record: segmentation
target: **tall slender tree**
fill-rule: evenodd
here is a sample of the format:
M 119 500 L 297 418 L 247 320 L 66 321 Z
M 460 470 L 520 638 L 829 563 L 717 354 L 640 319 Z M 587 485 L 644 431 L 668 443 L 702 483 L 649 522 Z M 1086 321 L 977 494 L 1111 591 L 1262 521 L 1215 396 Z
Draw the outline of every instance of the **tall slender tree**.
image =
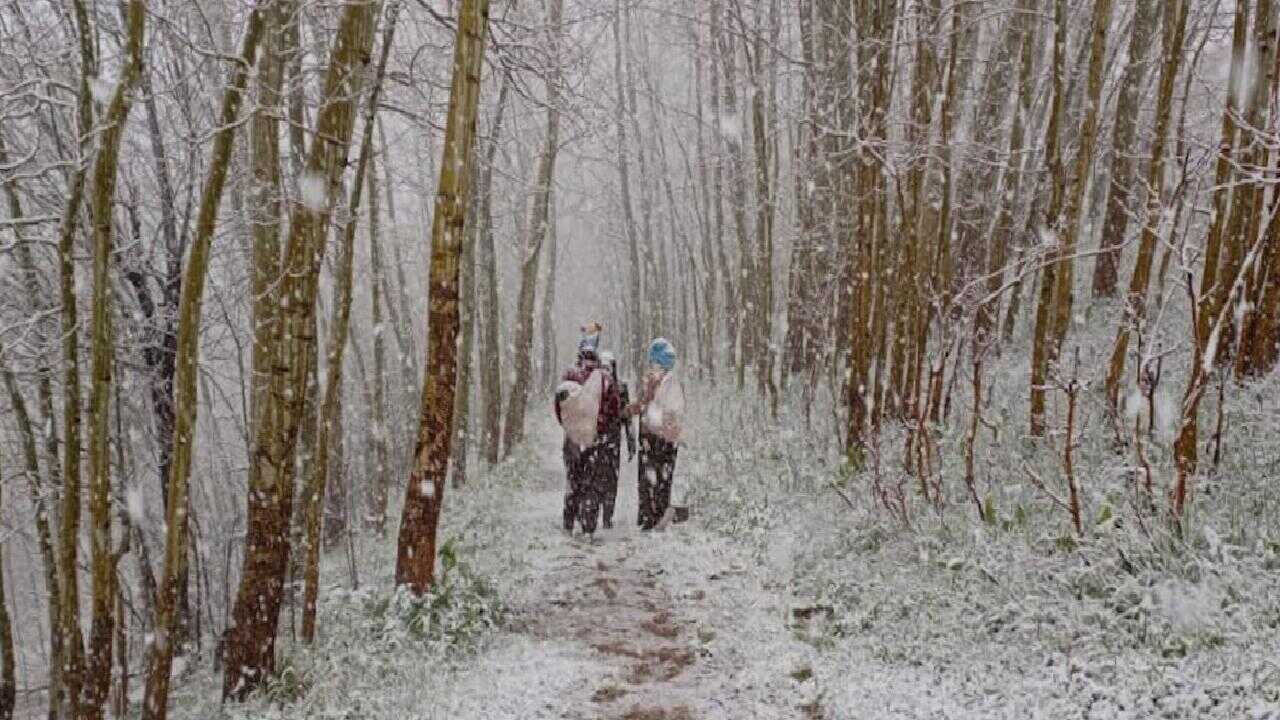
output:
M 167 716 L 170 675 L 174 651 L 181 579 L 185 576 L 188 556 L 188 483 L 194 451 L 195 426 L 199 401 L 196 382 L 203 294 L 208 271 L 209 255 L 231 157 L 237 127 L 236 123 L 250 71 L 254 64 L 264 24 L 262 9 L 255 7 L 248 18 L 238 65 L 234 69 L 223 95 L 218 125 L 196 224 L 196 230 L 183 280 L 179 311 L 175 395 L 172 406 L 176 409 L 174 454 L 166 501 L 166 541 L 163 574 L 157 599 L 152 641 L 148 650 L 146 689 L 143 711 L 144 720 L 164 720 Z
M 15 654 L 11 619 L 8 607 L 8 599 L 4 582 L 3 561 L 3 548 L 0 548 L 0 720 L 13 720 L 16 703 L 16 681 Z M 0 493 L 1 502 L 3 493 Z M 8 375 L 6 370 L 6 380 Z
M 378 63 L 372 77 L 363 118 L 363 133 L 350 191 L 335 279 L 336 283 L 326 353 L 326 381 L 318 415 L 316 451 L 309 470 L 303 501 L 303 511 L 305 556 L 303 570 L 304 585 L 302 639 L 308 643 L 314 640 L 316 625 L 316 606 L 319 594 L 319 564 L 322 541 L 322 503 L 326 495 L 331 447 L 342 434 L 336 423 L 341 413 L 339 401 L 342 390 L 345 351 L 348 343 L 354 269 L 355 237 L 368 167 L 373 150 L 373 134 L 382 85 L 395 33 L 400 4 L 397 0 L 388 4 Z
M 90 137 L 95 123 L 93 97 L 90 82 L 98 73 L 93 29 L 84 0 L 72 0 L 81 63 L 77 101 L 77 129 L 82 139 L 78 146 L 79 156 L 70 181 L 59 230 L 59 263 L 63 365 L 63 415 L 64 427 L 62 515 L 59 539 L 62 617 L 59 626 L 63 639 L 64 662 L 60 670 L 62 682 L 61 697 L 51 702 L 51 706 L 63 705 L 70 714 L 78 714 L 83 676 L 84 654 L 79 593 L 78 544 L 82 508 L 81 433 L 82 420 L 76 275 L 73 255 L 75 238 L 79 228 L 87 173 Z
M 479 261 L 483 264 L 485 321 L 480 356 L 480 370 L 483 399 L 482 423 L 484 443 L 483 451 L 486 461 L 491 465 L 499 461 L 501 446 L 501 416 L 502 403 L 500 334 L 502 311 L 499 295 L 499 284 L 492 211 L 493 170 L 502 129 L 502 123 L 509 93 L 510 83 L 504 78 L 498 97 L 496 110 L 485 149 L 483 160 L 476 171 L 480 175 L 477 220 L 479 226 L 476 237 L 480 244 Z
M 548 55 L 549 65 L 546 82 L 546 129 L 543 150 L 538 161 L 528 219 L 525 227 L 527 234 L 519 256 L 520 286 L 517 302 L 513 348 L 514 375 L 509 398 L 503 441 L 504 450 L 508 455 L 523 439 L 529 389 L 533 380 L 532 365 L 534 334 L 535 291 L 542 248 L 548 236 L 550 204 L 559 139 L 561 83 L 559 49 L 563 0 L 550 0 L 548 11 Z
M 423 387 L 420 424 L 411 475 L 407 486 L 398 542 L 395 582 L 416 594 L 424 594 L 434 581 L 437 530 L 451 448 L 457 361 L 456 341 L 459 328 L 458 290 L 462 249 L 480 93 L 480 81 L 488 19 L 489 0 L 461 0 L 458 15 L 449 108 L 432 228 L 429 313 L 426 374 Z
M 279 287 L 280 309 L 272 321 L 274 334 L 268 352 L 273 373 L 260 410 L 255 410 L 254 455 L 250 464 L 247 498 L 247 526 L 241 575 L 226 640 L 223 696 L 240 701 L 274 672 L 276 632 L 290 550 L 289 526 L 292 517 L 293 465 L 314 349 L 316 294 L 324 246 L 323 239 L 347 159 L 353 127 L 359 75 L 369 60 L 375 2 L 362 0 L 344 6 L 331 52 L 316 127 L 316 140 L 309 149 L 302 181 L 302 197 L 291 207 L 288 239 L 283 250 Z
M 1159 22 L 1159 3 L 1155 0 L 1136 0 L 1127 51 L 1127 60 L 1120 84 L 1111 144 L 1112 159 L 1102 231 L 1092 279 L 1092 293 L 1095 298 L 1115 297 L 1118 280 L 1120 259 L 1131 213 L 1130 202 L 1137 194 L 1133 187 L 1137 165 L 1133 148 L 1139 123 L 1141 93 L 1147 74 L 1147 59 Z M 1230 85 L 1234 87 L 1238 70 L 1233 62 Z
M 124 68 L 101 120 L 104 126 L 92 172 L 91 216 L 93 245 L 91 334 L 92 370 L 89 423 L 89 504 L 91 525 L 92 579 L 92 627 L 78 717 L 97 720 L 103 717 L 111 676 L 117 554 L 111 543 L 111 475 L 109 458 L 110 404 L 113 371 L 115 364 L 110 271 L 115 237 L 114 209 L 121 147 L 141 67 L 146 8 L 143 0 L 130 0 L 125 10 L 126 45 Z
M 1046 430 L 1045 408 L 1050 370 L 1057 358 L 1053 334 L 1053 304 L 1058 278 L 1058 265 L 1062 255 L 1056 224 L 1063 207 L 1066 188 L 1065 164 L 1062 158 L 1062 126 L 1065 121 L 1065 91 L 1066 13 L 1065 0 L 1055 0 L 1052 78 L 1053 90 L 1051 107 L 1045 135 L 1048 182 L 1051 188 L 1048 208 L 1045 214 L 1046 221 L 1056 223 L 1053 228 L 1043 226 L 1039 228 L 1045 251 L 1044 265 L 1040 272 L 1039 291 L 1036 308 L 1031 365 L 1030 410 L 1030 436 L 1042 437 Z
M 1164 6 L 1163 21 L 1162 61 L 1158 92 L 1153 145 L 1146 178 L 1151 194 L 1148 204 L 1136 259 L 1127 294 L 1124 315 L 1121 320 L 1111 354 L 1106 382 L 1107 397 L 1112 409 L 1118 408 L 1120 387 L 1123 380 L 1131 333 L 1141 331 L 1146 315 L 1147 295 L 1156 245 L 1163 225 L 1165 194 L 1165 169 L 1168 134 L 1171 121 L 1175 80 L 1180 69 L 1188 10 L 1186 0 L 1167 0 Z

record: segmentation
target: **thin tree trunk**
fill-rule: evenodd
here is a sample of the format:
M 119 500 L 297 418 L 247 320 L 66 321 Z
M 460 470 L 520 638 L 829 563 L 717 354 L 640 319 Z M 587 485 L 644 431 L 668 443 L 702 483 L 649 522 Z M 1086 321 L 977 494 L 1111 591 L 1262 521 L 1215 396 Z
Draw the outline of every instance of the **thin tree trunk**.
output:
M 1226 288 L 1236 275 L 1245 251 L 1258 235 L 1266 198 L 1266 186 L 1254 179 L 1267 171 L 1270 148 L 1264 130 L 1271 98 L 1275 91 L 1272 81 L 1276 76 L 1276 14 L 1274 2 L 1258 2 L 1254 20 L 1254 60 L 1253 85 L 1241 143 L 1247 149 L 1242 166 L 1247 179 L 1235 191 L 1231 224 L 1228 233 L 1228 257 L 1221 269 L 1219 282 Z M 1253 329 L 1256 312 L 1255 280 L 1258 270 L 1266 270 L 1264 257 L 1260 257 L 1253 271 L 1245 279 L 1245 286 L 1235 311 L 1228 314 L 1224 337 L 1218 348 L 1223 351 L 1221 359 L 1233 358 L 1237 380 L 1243 379 L 1252 351 Z
M 167 484 L 166 543 L 163 576 L 157 600 L 152 642 L 149 646 L 145 699 L 143 706 L 143 720 L 162 720 L 166 717 L 172 660 L 179 637 L 176 633 L 181 579 L 187 575 L 188 539 L 189 477 L 194 454 L 194 439 L 199 400 L 196 382 L 199 358 L 199 340 L 203 293 L 207 275 L 211 246 L 235 137 L 237 118 L 250 71 L 255 63 L 257 49 L 263 30 L 262 11 L 255 7 L 248 19 L 239 60 L 223 95 L 218 126 L 210 156 L 209 170 L 198 213 L 195 236 L 182 285 L 183 291 L 179 305 L 175 395 L 172 406 L 176 409 L 174 461 Z
M 158 473 L 162 502 L 167 503 L 168 485 L 171 472 L 174 437 L 174 413 L 173 402 L 176 367 L 175 362 L 182 268 L 182 259 L 185 252 L 185 237 L 179 234 L 175 212 L 176 199 L 172 186 L 168 160 L 160 125 L 156 99 L 152 87 L 151 70 L 148 66 L 140 77 L 149 136 L 160 197 L 161 215 L 160 227 L 165 243 L 165 272 L 162 291 L 163 308 L 157 308 L 149 302 L 148 320 L 161 323 L 156 340 L 143 351 L 143 358 L 153 375 L 150 391 L 158 448 Z M 188 578 L 185 574 L 180 580 L 178 596 L 178 636 L 185 636 L 189 623 Z M 146 281 L 140 277 L 137 286 L 141 294 Z
M 145 277 L 138 271 L 130 271 L 126 277 L 134 287 L 141 307 L 150 323 L 159 323 L 160 328 L 152 328 L 153 340 L 143 349 L 143 360 L 152 375 L 150 391 L 158 449 L 157 469 L 162 502 L 167 503 L 173 449 L 174 417 L 173 403 L 177 333 L 183 255 L 185 251 L 185 237 L 180 237 L 175 212 L 176 199 L 172 186 L 167 155 L 158 115 L 156 97 L 152 88 L 151 70 L 148 66 L 140 76 L 140 89 L 145 99 L 143 103 L 160 198 L 161 219 L 159 225 L 164 241 L 165 263 L 160 308 L 151 300 Z M 187 579 L 184 575 L 180 582 L 178 614 L 178 635 L 184 635 L 190 613 L 187 598 Z
M 954 140 L 956 109 L 966 104 L 969 69 L 973 66 L 971 58 L 977 43 L 977 26 L 968 11 L 972 9 L 972 3 L 961 3 L 952 8 L 952 36 L 947 69 L 945 89 L 940 109 L 940 137 L 939 141 L 940 169 L 942 174 L 938 228 L 934 242 L 931 284 L 936 305 L 933 312 L 936 321 L 943 325 L 938 329 L 944 345 L 934 364 L 929 396 L 929 415 L 932 422 L 940 422 L 944 416 L 943 384 L 946 363 L 952 346 L 947 327 L 958 315 L 952 304 L 955 281 L 952 240 L 956 225 L 953 207 L 954 181 L 952 144 Z
M 1060 356 L 1071 322 L 1075 287 L 1074 270 L 1076 250 L 1096 144 L 1095 139 L 1099 121 L 1104 64 L 1106 57 L 1108 28 L 1111 22 L 1112 0 L 1095 0 L 1091 32 L 1092 44 L 1088 73 L 1083 123 L 1079 132 L 1079 143 L 1071 188 L 1066 197 L 1061 217 L 1052 219 L 1057 223 L 1060 245 L 1054 299 L 1054 313 L 1050 354 L 1050 362 Z M 1157 145 L 1157 150 L 1163 147 L 1161 140 Z
M 77 555 L 81 512 L 81 426 L 82 422 L 79 351 L 79 327 L 74 259 L 74 238 L 77 233 L 87 176 L 90 135 L 95 124 L 90 79 L 98 73 L 90 20 L 83 0 L 72 0 L 81 54 L 80 85 L 78 93 L 78 129 L 81 139 L 80 154 L 67 191 L 68 197 L 59 229 L 59 258 L 62 344 L 64 368 L 63 397 L 65 447 L 63 453 L 63 507 L 59 541 L 62 597 L 62 617 L 59 626 L 63 634 L 62 699 L 58 701 L 74 717 L 78 717 L 84 668 L 83 634 L 81 628 Z
M 326 141 L 312 143 L 303 180 L 305 202 L 293 206 L 277 298 L 283 298 L 271 354 L 274 368 L 254 433 L 255 453 L 249 469 L 248 509 L 241 578 L 226 639 L 226 660 L 223 687 L 223 697 L 242 701 L 274 671 L 276 629 L 290 551 L 289 527 L 292 514 L 293 464 L 313 352 L 318 276 L 324 248 L 323 237 L 347 158 L 354 121 L 358 75 L 369 58 L 375 3 L 357 2 L 344 6 L 330 58 L 315 135 Z
M 393 0 L 389 7 L 378 64 L 373 76 L 363 120 L 363 133 L 351 189 L 338 264 L 335 270 L 335 291 L 326 356 L 327 374 L 323 398 L 319 407 L 315 453 L 309 469 L 303 503 L 305 562 L 303 571 L 304 587 L 302 637 L 303 643 L 311 643 L 315 637 L 316 608 L 319 592 L 319 563 L 322 540 L 322 506 L 326 493 L 330 446 L 334 436 L 334 421 L 341 412 L 339 404 L 342 390 L 344 358 L 348 338 L 354 268 L 355 238 L 366 175 L 373 146 L 373 134 L 382 84 L 394 36 L 400 3 Z M 370 39 L 362 41 L 363 48 L 372 44 Z
M 1139 195 L 1134 187 L 1136 165 L 1134 147 L 1140 111 L 1141 92 L 1146 77 L 1147 58 L 1160 18 L 1158 0 L 1137 0 L 1129 42 L 1127 62 L 1121 82 L 1112 138 L 1112 163 L 1102 232 L 1092 280 L 1093 298 L 1114 297 L 1116 293 L 1121 253 L 1127 233 L 1131 201 Z M 1234 62 L 1231 68 L 1229 85 L 1234 88 L 1237 83 L 1238 68 Z M 1224 139 L 1231 136 L 1230 130 L 1224 130 Z M 1233 93 L 1229 93 L 1228 103 L 1233 103 Z
M 1106 383 L 1107 398 L 1113 411 L 1118 407 L 1120 387 L 1123 381 L 1131 332 L 1140 330 L 1146 314 L 1146 301 L 1155 249 L 1163 218 L 1166 143 L 1172 112 L 1174 84 L 1180 66 L 1188 8 L 1184 0 L 1166 0 L 1164 8 L 1164 24 L 1161 71 L 1156 112 L 1154 138 L 1147 176 L 1150 193 L 1136 261 L 1127 294 L 1125 313 L 1120 323 L 1110 359 Z
M 719 227 L 713 227 L 710 206 L 713 201 L 719 206 L 719 197 L 712 198 L 705 136 L 705 122 L 703 112 L 703 50 L 699 30 L 695 27 L 691 30 L 695 70 L 693 99 L 696 127 L 695 136 L 700 197 L 702 275 L 705 279 L 702 308 L 697 314 L 701 319 L 701 335 L 700 352 L 705 353 L 701 364 L 709 379 L 714 386 L 717 361 L 715 353 L 718 315 L 715 305 L 718 289 L 718 275 L 713 258 L 714 247 L 720 242 L 718 237 Z
M 515 369 L 504 434 L 504 451 L 508 456 L 523 439 L 528 392 L 532 379 L 532 363 L 535 290 L 542 247 L 548 235 L 551 191 L 559 140 L 559 76 L 557 51 L 563 0 L 551 0 L 549 11 L 549 41 L 553 71 L 547 82 L 547 125 L 544 149 L 539 160 L 527 229 L 528 237 L 523 244 L 520 285 L 513 350 Z
M 466 225 L 466 238 L 462 250 L 459 289 L 460 334 L 457 386 L 455 396 L 455 415 L 453 423 L 452 474 L 452 485 L 455 490 L 463 487 L 467 481 L 471 429 L 471 399 L 472 395 L 477 293 L 476 289 L 475 252 L 480 222 L 476 199 L 480 192 L 479 185 L 482 173 L 473 171 L 471 178 L 472 187 L 469 192 L 472 200 L 468 205 Z M 550 321 L 548 309 L 544 314 L 544 329 Z
M 717 35 L 721 76 L 720 119 L 722 136 L 729 162 L 728 186 L 739 190 L 729 192 L 728 201 L 734 222 L 739 252 L 735 286 L 736 292 L 729 306 L 731 342 L 729 359 L 735 369 L 739 391 L 744 387 L 746 366 L 751 362 L 753 349 L 747 305 L 752 294 L 751 286 L 753 253 L 747 232 L 746 199 L 743 194 L 747 181 L 741 135 L 742 120 L 738 104 L 736 82 L 736 34 L 725 27 Z M 718 7 L 718 3 L 713 3 L 713 13 Z
M 482 418 L 484 438 L 484 454 L 488 464 L 493 465 L 499 461 L 501 446 L 502 395 L 501 374 L 502 351 L 500 347 L 501 311 L 498 288 L 499 284 L 494 239 L 492 211 L 493 171 L 509 89 L 509 82 L 504 79 L 499 94 L 494 118 L 483 162 L 477 170 L 481 176 L 478 215 L 482 227 L 477 236 L 480 243 L 480 258 L 484 266 L 486 312 L 480 364 L 484 403 Z
M 369 172 L 366 177 L 369 195 L 369 248 L 372 279 L 371 286 L 371 314 L 374 368 L 371 395 L 373 474 L 368 483 L 370 490 L 368 523 L 380 536 L 384 536 L 390 483 L 390 466 L 385 391 L 386 387 L 385 326 L 382 312 L 384 275 L 381 245 L 379 236 L 381 208 L 378 197 L 377 156 L 371 156 Z
M 738 332 L 736 284 L 724 242 L 725 150 L 725 138 L 726 122 L 722 109 L 720 38 L 722 33 L 720 0 L 709 0 L 708 51 L 710 59 L 708 95 L 712 119 L 713 155 L 714 159 L 712 171 L 713 221 L 712 235 L 718 269 L 717 274 L 723 278 L 723 297 L 721 310 L 725 316 L 726 328 L 724 344 L 728 361 L 731 365 Z M 638 332 L 634 335 L 638 343 L 634 351 L 640 353 L 643 341 Z M 619 68 L 619 93 L 621 98 L 621 72 Z M 637 284 L 634 301 L 638 302 L 639 290 Z M 720 358 L 713 358 L 713 364 L 719 364 Z
M 1027 122 L 1030 117 L 1034 84 L 1035 32 L 1031 13 L 1033 0 L 1020 0 L 1018 7 L 1021 14 L 1014 19 L 1011 40 L 1016 44 L 1019 55 L 1019 68 L 1011 128 L 1008 143 L 1008 174 L 1001 188 L 1011 190 L 1022 186 L 1025 168 Z M 1014 235 L 1015 203 L 1009 191 L 996 194 L 994 201 L 996 205 L 993 240 L 988 255 L 987 269 L 986 298 L 979 306 L 975 319 L 975 352 L 980 352 L 986 344 L 1000 338 L 999 315 L 1000 300 L 999 295 L 1008 262 L 1009 249 Z M 1004 92 L 999 87 L 993 87 L 993 92 Z
M 1057 280 L 1058 260 L 1061 255 L 1058 238 L 1042 233 L 1041 243 L 1046 245 L 1046 261 L 1040 273 L 1040 284 L 1035 316 L 1035 324 L 1031 364 L 1030 437 L 1042 437 L 1046 432 L 1045 405 L 1050 367 L 1057 361 L 1052 332 L 1053 324 L 1052 312 Z M 1062 209 L 1066 182 L 1060 135 L 1065 114 L 1064 79 L 1065 72 L 1064 61 L 1066 38 L 1066 17 L 1065 0 L 1055 0 L 1055 33 L 1053 57 L 1053 95 L 1049 121 L 1046 128 L 1046 160 L 1052 189 L 1046 219 L 1056 223 Z
M 753 137 L 756 160 L 755 182 L 756 196 L 756 247 L 751 251 L 752 257 L 755 315 L 753 327 L 758 390 L 769 398 L 773 417 L 777 418 L 777 388 L 773 377 L 772 326 L 774 295 L 772 278 L 774 201 L 770 176 L 770 152 L 768 119 L 765 112 L 764 69 L 765 38 L 762 29 L 757 29 L 756 41 L 747 59 L 752 89 L 751 106 Z
M 1273 367 L 1279 352 L 1276 315 L 1280 308 L 1280 220 L 1273 217 L 1264 229 L 1256 220 L 1251 228 L 1262 233 L 1265 238 L 1256 266 L 1247 279 L 1241 321 L 1239 347 L 1236 357 L 1235 373 L 1238 380 L 1251 376 L 1260 377 Z M 1260 40 L 1260 57 L 1262 61 L 1275 57 L 1276 34 L 1274 16 L 1271 16 L 1272 33 Z M 1273 62 L 1258 69 L 1266 76 L 1270 97 L 1275 97 L 1280 76 L 1277 65 Z M 1264 201 L 1265 188 L 1258 188 L 1255 192 L 1257 206 L 1255 216 L 1262 215 L 1277 202 L 1274 193 L 1269 203 Z
M 16 677 L 14 644 L 10 617 L 4 580 L 3 544 L 0 544 L 0 720 L 9 720 L 13 719 L 16 702 Z M 34 475 L 38 474 L 34 437 L 20 395 L 17 393 L 12 374 L 5 368 L 2 373 L 16 412 L 19 418 L 23 432 L 28 473 Z M 50 626 L 51 634 L 56 632 L 56 626 Z M 31 483 L 36 483 L 33 476 Z M 0 493 L 1 502 L 4 494 Z
M 40 456 L 37 434 L 14 376 L 4 365 L 0 355 L 0 368 L 11 402 L 23 444 L 23 453 L 31 498 L 35 513 L 36 536 L 44 572 L 49 628 L 49 720 L 57 720 L 60 715 L 60 692 L 62 663 L 61 600 L 58 572 L 58 558 L 50 522 L 49 504 L 41 491 Z M 49 373 L 41 372 L 37 381 L 38 398 L 43 411 L 46 436 L 45 443 L 47 454 L 45 461 L 50 474 L 49 485 L 56 492 L 60 484 L 58 461 L 58 440 L 54 422 L 53 391 Z M 15 226 L 15 236 L 19 241 L 14 250 L 25 276 L 26 288 L 32 299 L 40 297 L 42 290 L 29 246 L 22 241 L 21 231 Z M 4 184 L 11 219 L 18 220 L 25 217 L 14 179 L 9 179 Z M 9 163 L 2 135 L 0 135 L 0 166 Z
M 16 678 L 14 641 L 4 579 L 3 545 L 0 545 L 0 720 L 13 720 L 16 703 Z
M 615 48 L 614 59 L 614 68 L 616 96 L 615 111 L 616 150 L 619 178 L 619 193 L 628 253 L 628 298 L 627 307 L 631 313 L 629 351 L 626 356 L 637 370 L 643 366 L 641 355 L 644 342 L 644 330 L 641 320 L 643 309 L 641 303 L 641 281 L 642 273 L 638 232 L 632 206 L 626 120 L 627 110 L 625 77 L 623 69 L 622 0 L 616 0 L 611 24 Z
M 92 626 L 84 686 L 81 691 L 83 705 L 77 715 L 92 720 L 102 718 L 111 680 L 115 585 L 115 565 L 111 544 L 111 512 L 109 450 L 109 415 L 113 368 L 115 364 L 109 284 L 114 240 L 113 208 L 115 200 L 120 150 L 142 62 L 145 4 L 142 0 L 130 0 L 126 13 L 127 42 L 124 69 L 103 118 L 104 127 L 92 176 L 91 216 L 93 223 L 93 251 L 91 336 L 92 340 L 92 386 L 89 422 L 89 474 L 92 568 Z
M 430 319 L 428 325 L 427 362 L 422 396 L 421 419 L 413 468 L 407 487 L 398 543 L 395 582 L 420 595 L 433 585 L 437 530 L 451 448 L 457 357 L 456 339 L 459 328 L 458 289 L 462 248 L 480 92 L 480 74 L 483 60 L 488 17 L 489 0 L 462 0 L 459 10 L 448 118 L 432 230 L 430 278 Z
M 557 358 L 553 312 L 556 292 L 558 254 L 555 194 L 553 189 L 549 203 L 549 216 L 547 235 L 547 257 L 548 263 L 543 292 L 540 322 L 542 333 L 542 363 L 541 384 L 545 389 L 552 385 L 556 376 Z

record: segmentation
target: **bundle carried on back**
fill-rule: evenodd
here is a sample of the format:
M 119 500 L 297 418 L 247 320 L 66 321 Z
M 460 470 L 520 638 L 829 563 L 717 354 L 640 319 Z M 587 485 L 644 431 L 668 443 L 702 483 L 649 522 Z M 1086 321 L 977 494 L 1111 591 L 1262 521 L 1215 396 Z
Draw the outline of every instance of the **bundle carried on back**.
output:
M 663 374 L 654 391 L 652 399 L 645 409 L 642 420 L 646 431 L 674 444 L 680 443 L 685 412 L 685 395 L 679 379 L 675 374 L 668 372 Z
M 644 395 L 647 399 L 641 421 L 645 431 L 674 444 L 680 441 L 683 419 L 685 411 L 685 395 L 679 380 L 674 373 L 677 356 L 674 345 L 665 338 L 656 338 L 650 344 L 647 351 L 647 358 L 651 369 L 645 380 Z
M 585 384 L 569 381 L 562 382 L 557 388 L 557 396 L 560 400 L 559 404 L 561 421 L 567 439 L 584 449 L 595 443 L 597 436 L 597 420 L 600 410 L 604 384 L 604 376 L 602 371 L 597 369 L 591 373 Z

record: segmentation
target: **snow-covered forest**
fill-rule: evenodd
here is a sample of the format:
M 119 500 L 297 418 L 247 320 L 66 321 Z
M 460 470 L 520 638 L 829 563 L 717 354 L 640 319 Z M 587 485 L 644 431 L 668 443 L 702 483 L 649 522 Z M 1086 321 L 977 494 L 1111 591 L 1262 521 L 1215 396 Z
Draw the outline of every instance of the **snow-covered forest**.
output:
M 0 719 L 169 718 L 1242 718 L 1280 720 L 1280 0 L 0 0 Z M 561 527 L 575 462 L 557 417 L 566 370 L 598 362 L 597 350 L 618 358 L 605 383 L 629 383 L 643 462 L 653 457 L 650 378 L 680 377 L 686 405 L 669 444 L 674 477 L 670 512 L 643 529 L 650 471 L 618 447 L 616 523 L 586 534 Z M 588 323 L 600 323 L 599 346 L 579 344 Z M 653 365 L 655 337 L 676 350 Z

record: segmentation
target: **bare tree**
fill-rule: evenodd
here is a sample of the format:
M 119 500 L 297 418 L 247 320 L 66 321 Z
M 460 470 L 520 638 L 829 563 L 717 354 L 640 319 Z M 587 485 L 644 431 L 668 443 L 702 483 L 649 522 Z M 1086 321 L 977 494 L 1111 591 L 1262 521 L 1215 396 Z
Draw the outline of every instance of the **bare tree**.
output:
M 315 126 L 320 140 L 313 143 L 305 164 L 303 201 L 294 204 L 290 212 L 289 235 L 283 251 L 278 297 L 286 299 L 273 321 L 275 334 L 267 349 L 273 373 L 260 410 L 255 412 L 254 455 L 249 474 L 247 526 L 242 573 L 227 637 L 223 697 L 242 700 L 275 670 L 275 637 L 290 547 L 289 536 L 293 489 L 292 467 L 315 340 L 315 302 L 324 233 L 345 165 L 354 122 L 359 73 L 369 57 L 375 6 L 372 1 L 347 4 L 342 12 L 325 79 L 322 102 Z
M 172 406 L 176 409 L 174 460 L 168 485 L 164 571 L 156 606 L 155 635 L 149 650 L 147 679 L 143 715 L 148 720 L 163 720 L 167 715 L 168 696 L 181 580 L 186 574 L 188 552 L 188 484 L 194 448 L 194 430 L 198 407 L 197 379 L 202 302 L 210 252 L 236 131 L 236 123 L 250 70 L 254 64 L 264 24 L 261 9 L 255 7 L 248 19 L 239 61 L 223 94 L 221 110 L 196 226 L 196 231 L 182 285 L 178 331 L 175 395 Z
M 395 582 L 418 595 L 424 593 L 434 582 L 436 536 L 451 447 L 457 360 L 456 339 L 459 327 L 458 290 L 462 248 L 480 94 L 480 74 L 488 22 L 488 0 L 460 0 L 449 108 L 432 232 L 430 278 L 430 316 L 427 349 L 429 361 L 423 387 L 420 426 L 414 455 L 413 470 L 408 481 L 398 543 Z
M 561 31 L 563 0 L 550 0 L 548 11 L 548 55 L 552 68 L 547 76 L 546 134 L 536 173 L 526 230 L 528 235 L 522 244 L 520 259 L 520 286 L 517 302 L 513 348 L 514 376 L 508 403 L 503 442 L 504 451 L 508 454 L 523 440 L 529 388 L 533 380 L 532 367 L 534 332 L 535 292 L 542 247 L 549 234 L 549 214 L 556 159 L 559 143 L 559 112 L 560 90 L 558 36 Z
M 92 367 L 89 425 L 89 504 L 91 521 L 92 577 L 92 631 L 77 717 L 99 720 L 103 714 L 111 677 L 117 550 L 111 546 L 111 484 L 108 448 L 110 402 L 113 370 L 115 365 L 109 276 L 115 229 L 113 217 L 121 143 L 132 104 L 133 92 L 141 70 L 145 11 L 143 0 L 130 0 L 126 12 L 127 44 L 124 68 L 102 118 L 104 127 L 93 169 L 90 213 L 92 220 L 93 254 L 91 327 Z
M 326 356 L 327 374 L 323 399 L 320 405 L 315 456 L 312 460 L 303 500 L 303 516 L 305 535 L 304 589 L 302 635 L 303 642 L 311 642 L 315 637 L 316 608 L 319 592 L 319 564 L 321 545 L 321 504 L 326 492 L 331 438 L 341 438 L 340 428 L 335 434 L 335 420 L 340 419 L 339 397 L 342 389 L 344 357 L 349 333 L 354 267 L 355 237 L 367 171 L 373 150 L 373 133 L 382 83 L 395 33 L 400 4 L 394 0 L 388 7 L 379 60 L 373 76 L 363 120 L 363 133 L 351 188 L 336 275 L 336 286 Z

